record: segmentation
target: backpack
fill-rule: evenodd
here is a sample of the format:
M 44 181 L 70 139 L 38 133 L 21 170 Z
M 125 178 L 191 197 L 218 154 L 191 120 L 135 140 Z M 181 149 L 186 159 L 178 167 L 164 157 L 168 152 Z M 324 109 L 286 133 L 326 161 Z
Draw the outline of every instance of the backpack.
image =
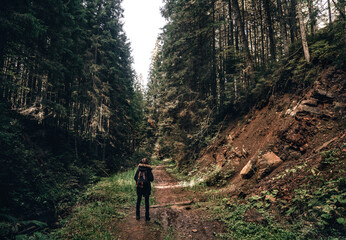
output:
M 146 186 L 148 181 L 147 178 L 147 170 L 139 170 L 138 175 L 136 186 L 140 188 L 144 188 L 144 186 Z

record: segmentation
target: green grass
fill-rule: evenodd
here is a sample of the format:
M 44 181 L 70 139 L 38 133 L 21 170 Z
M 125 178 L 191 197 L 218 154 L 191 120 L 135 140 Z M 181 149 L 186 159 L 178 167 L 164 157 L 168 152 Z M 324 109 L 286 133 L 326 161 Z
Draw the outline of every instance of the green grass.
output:
M 115 229 L 115 222 L 119 219 L 126 217 L 129 213 L 129 209 L 135 206 L 137 196 L 136 194 L 135 183 L 133 178 L 136 170 L 134 169 L 108 177 L 103 179 L 95 185 L 91 186 L 79 199 L 72 214 L 68 219 L 64 220 L 62 228 L 51 234 L 52 238 L 61 239 L 103 239 L 117 239 L 117 232 Z M 151 196 L 151 204 L 154 204 L 154 200 Z M 145 204 L 143 200 L 141 204 Z

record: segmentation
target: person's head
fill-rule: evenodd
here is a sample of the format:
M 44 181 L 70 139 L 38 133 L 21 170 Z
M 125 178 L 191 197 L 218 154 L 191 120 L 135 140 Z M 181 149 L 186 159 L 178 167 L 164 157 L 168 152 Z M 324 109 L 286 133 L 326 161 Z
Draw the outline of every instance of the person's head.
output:
M 148 164 L 149 163 L 147 158 L 142 158 L 141 163 L 144 164 Z

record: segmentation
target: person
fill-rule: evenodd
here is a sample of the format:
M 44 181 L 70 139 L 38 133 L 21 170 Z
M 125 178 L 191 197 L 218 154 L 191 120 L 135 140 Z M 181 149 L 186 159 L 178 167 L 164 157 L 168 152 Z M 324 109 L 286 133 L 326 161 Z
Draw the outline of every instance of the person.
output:
M 149 164 L 147 158 L 143 158 L 139 164 L 134 179 L 136 181 L 137 191 L 136 215 L 136 219 L 139 220 L 140 218 L 140 207 L 142 196 L 144 196 L 145 200 L 145 219 L 146 221 L 150 221 L 149 212 L 149 197 L 151 193 L 151 182 L 154 181 L 154 177 L 152 173 L 152 168 Z

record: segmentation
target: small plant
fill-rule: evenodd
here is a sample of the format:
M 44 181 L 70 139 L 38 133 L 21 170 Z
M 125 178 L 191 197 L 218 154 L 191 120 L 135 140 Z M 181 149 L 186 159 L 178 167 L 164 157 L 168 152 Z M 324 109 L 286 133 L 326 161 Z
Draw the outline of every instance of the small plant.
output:
M 136 201 L 135 186 L 133 178 L 135 170 L 128 171 L 116 174 L 111 177 L 105 178 L 90 188 L 80 197 L 73 213 L 65 222 L 63 228 L 62 228 L 51 234 L 51 238 L 62 239 L 117 239 L 116 231 L 113 229 L 115 220 L 124 218 L 129 213 L 125 210 L 134 205 Z M 151 204 L 155 204 L 153 198 L 150 198 Z
M 345 211 L 344 207 L 346 203 L 346 193 L 343 187 L 341 187 L 345 181 L 345 178 L 340 178 L 336 180 L 324 181 L 319 187 L 313 188 L 310 186 L 303 186 L 303 188 L 297 189 L 295 196 L 292 201 L 292 206 L 286 211 L 286 215 L 296 219 L 301 219 L 306 222 L 313 223 L 314 227 L 312 228 L 317 232 L 324 232 L 330 234 L 337 235 L 344 231 L 346 226 L 344 221 Z
M 326 151 L 321 153 L 322 159 L 321 164 L 325 165 L 329 165 L 334 163 L 334 162 L 338 161 L 339 158 L 337 157 L 339 154 L 339 150 L 337 149 L 332 149 L 328 151 Z

